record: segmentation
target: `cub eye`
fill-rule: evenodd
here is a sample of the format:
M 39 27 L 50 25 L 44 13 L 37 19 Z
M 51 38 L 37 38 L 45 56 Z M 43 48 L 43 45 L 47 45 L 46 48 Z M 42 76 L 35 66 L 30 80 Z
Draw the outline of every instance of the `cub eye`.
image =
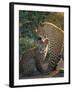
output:
M 42 40 L 42 38 L 40 37 L 38 37 L 38 40 Z

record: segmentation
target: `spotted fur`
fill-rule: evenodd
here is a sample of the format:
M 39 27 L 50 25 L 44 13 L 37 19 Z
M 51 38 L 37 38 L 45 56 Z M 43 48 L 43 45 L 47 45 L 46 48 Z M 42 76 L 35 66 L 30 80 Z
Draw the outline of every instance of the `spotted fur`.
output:
M 64 31 L 59 28 L 55 25 L 51 23 L 47 22 L 45 22 L 41 24 L 40 25 L 36 30 L 37 35 L 42 36 L 40 37 L 46 38 L 47 37 L 50 42 L 48 54 L 50 55 L 47 55 L 46 59 L 44 60 L 46 60 L 46 64 L 48 64 L 47 68 L 48 67 L 45 71 L 44 68 L 41 67 L 42 72 L 50 72 L 55 69 L 55 68 L 57 65 L 57 64 L 59 61 L 61 57 L 62 56 L 63 56 L 63 50 L 64 36 Z M 44 65 L 43 63 L 42 66 Z M 62 54 L 61 53 L 62 51 Z

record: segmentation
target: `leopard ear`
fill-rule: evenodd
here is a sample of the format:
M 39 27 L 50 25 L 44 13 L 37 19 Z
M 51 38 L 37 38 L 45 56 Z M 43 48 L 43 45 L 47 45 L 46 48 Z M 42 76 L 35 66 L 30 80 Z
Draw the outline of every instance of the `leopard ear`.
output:
M 44 41 L 45 44 L 48 44 L 48 39 L 47 37 Z

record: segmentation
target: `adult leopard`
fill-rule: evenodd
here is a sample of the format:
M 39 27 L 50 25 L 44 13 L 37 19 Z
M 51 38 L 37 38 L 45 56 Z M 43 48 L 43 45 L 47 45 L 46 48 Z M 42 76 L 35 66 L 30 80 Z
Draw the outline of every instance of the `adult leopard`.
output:
M 49 72 L 53 71 L 56 67 L 61 58 L 64 59 L 64 46 L 63 48 L 64 44 L 63 46 L 64 42 L 64 31 L 55 25 L 51 23 L 47 22 L 43 22 L 45 23 L 41 23 L 37 29 L 35 31 L 37 34 L 38 35 L 42 37 L 43 38 L 48 38 L 48 39 L 50 43 L 49 44 L 48 53 L 45 59 L 46 62 L 45 62 L 42 64 L 38 63 L 41 61 L 39 60 L 37 64 L 38 69 L 43 73 L 46 72 L 50 73 Z M 44 69 L 44 65 L 46 67 L 47 65 L 47 69 Z M 44 64 L 46 63 L 46 65 Z

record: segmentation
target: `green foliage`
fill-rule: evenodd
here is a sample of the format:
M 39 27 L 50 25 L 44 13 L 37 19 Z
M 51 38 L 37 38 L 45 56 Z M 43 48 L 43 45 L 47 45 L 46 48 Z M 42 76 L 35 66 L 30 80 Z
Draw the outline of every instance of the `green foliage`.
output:
M 33 30 L 38 27 L 38 26 L 42 21 L 43 23 L 46 17 L 47 17 L 49 13 L 44 12 L 30 11 L 19 11 L 19 23 L 20 31 L 21 35 L 20 33 L 21 37 L 29 36 L 28 37 L 32 38 L 36 38 L 36 35 L 35 35 Z
M 36 47 L 35 42 L 34 44 L 34 39 L 28 38 L 30 37 L 26 37 L 24 38 L 20 38 L 19 41 L 19 47 L 20 45 L 19 50 L 20 50 L 19 53 L 20 55 L 26 51 L 27 49 Z
M 40 12 L 36 11 L 24 11 L 20 10 L 19 13 L 19 53 L 20 55 L 29 48 L 31 48 L 35 47 L 35 41 L 37 38 L 38 37 L 34 31 L 39 25 L 41 23 L 46 21 L 49 22 L 53 23 L 62 29 L 64 29 L 64 13 L 62 12 L 42 12 L 38 11 Z

